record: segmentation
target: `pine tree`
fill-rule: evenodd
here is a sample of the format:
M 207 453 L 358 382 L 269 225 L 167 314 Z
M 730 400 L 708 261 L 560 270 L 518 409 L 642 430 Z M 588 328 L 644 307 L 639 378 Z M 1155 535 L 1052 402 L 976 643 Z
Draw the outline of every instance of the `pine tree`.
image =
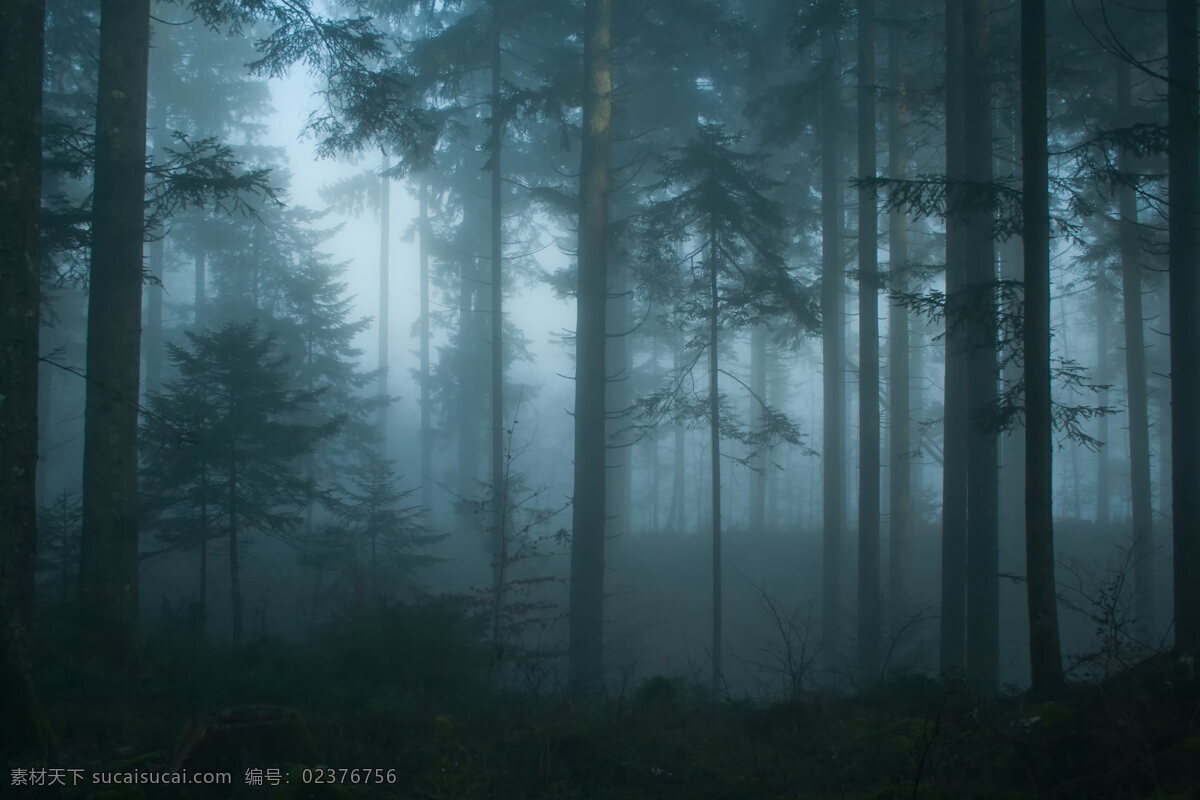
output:
M 247 534 L 258 533 L 291 540 L 300 521 L 299 511 L 309 494 L 308 483 L 300 472 L 298 462 L 337 429 L 337 421 L 312 422 L 306 419 L 316 395 L 293 388 L 288 357 L 280 353 L 275 336 L 253 323 L 230 323 L 210 333 L 187 333 L 189 347 L 169 346 L 169 357 L 180 376 L 152 396 L 144 427 L 146 494 L 156 499 L 152 507 L 168 519 L 198 521 L 193 541 L 200 549 L 201 572 L 204 576 L 210 519 L 222 521 L 228 545 L 233 642 L 240 643 L 244 629 L 240 559 Z M 198 594 L 202 603 L 207 588 L 201 583 Z M 199 618 L 203 620 L 206 612 L 201 604 Z

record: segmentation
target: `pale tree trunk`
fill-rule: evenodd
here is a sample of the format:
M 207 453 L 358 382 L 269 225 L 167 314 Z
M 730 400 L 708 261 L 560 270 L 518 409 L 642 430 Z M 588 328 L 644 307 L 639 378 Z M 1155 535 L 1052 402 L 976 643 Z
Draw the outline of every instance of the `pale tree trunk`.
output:
M 148 246 L 148 280 L 145 292 L 146 298 L 146 318 L 142 333 L 142 343 L 145 369 L 143 391 L 152 391 L 158 388 L 161 381 L 162 358 L 164 346 L 163 337 L 163 288 L 162 284 L 165 268 L 165 241 L 166 231 L 161 228 L 150 233 L 155 238 Z M 160 92 L 156 92 L 153 108 L 154 113 L 151 123 L 151 136 L 155 151 L 161 151 L 169 142 L 167 127 L 167 105 Z M 152 158 L 159 156 L 154 152 Z
M 708 332 L 709 368 L 710 462 L 711 477 L 712 593 L 711 663 L 711 691 L 715 695 L 723 689 L 724 679 L 722 668 L 722 579 L 720 438 L 719 353 L 718 238 L 714 221 L 709 232 L 709 328 Z
M 491 362 L 490 366 L 491 468 L 490 472 L 493 546 L 493 589 L 494 593 L 493 644 L 501 648 L 501 624 L 508 558 L 507 505 L 508 501 L 504 415 L 503 308 L 503 225 L 501 156 L 504 125 L 501 90 L 502 84 L 500 0 L 493 0 L 490 35 L 491 57 L 491 137 L 492 143 L 490 179 L 490 294 Z
M 207 281 L 206 270 L 206 253 L 203 242 L 197 242 L 198 249 L 194 257 L 194 326 L 201 331 L 207 323 L 206 304 Z
M 1024 257 L 1024 341 L 1026 428 L 1026 561 L 1032 691 L 1044 695 L 1059 692 L 1063 682 L 1056 593 L 1053 530 L 1053 454 L 1050 358 L 1050 236 L 1048 170 L 1045 0 L 1021 0 L 1021 58 L 1022 158 Z
M 386 459 L 388 452 L 389 378 L 389 338 L 390 306 L 389 265 L 390 228 L 390 194 L 391 180 L 387 173 L 390 168 L 390 160 L 385 149 L 381 159 L 380 196 L 379 290 L 378 345 L 378 358 L 377 367 L 379 371 L 377 392 L 379 401 L 378 422 L 379 450 Z
M 87 383 L 83 464 L 83 531 L 81 565 L 81 630 L 110 661 L 125 662 L 131 658 L 137 639 L 138 593 L 137 459 L 145 160 L 149 26 L 149 0 L 102 0 L 93 200 L 93 222 L 86 361 Z
M 0 758 L 45 759 L 50 735 L 28 675 L 28 640 L 34 617 L 37 528 L 36 486 L 38 435 L 38 347 L 40 299 L 40 265 L 41 141 L 44 2 L 40 0 L 13 0 L 0 6 L 0 185 L 5 188 L 0 194 L 0 521 L 0 694 L 4 699 L 0 722 Z
M 1178 651 L 1193 651 L 1200 647 L 1200 560 L 1200 444 L 1200 320 L 1200 158 L 1200 107 L 1197 102 L 1200 85 L 1197 58 L 1197 0 L 1167 0 L 1167 24 L 1169 172 L 1169 243 L 1170 316 L 1172 509 L 1174 576 L 1175 642 Z
M 420 373 L 420 422 L 422 478 L 422 505 L 431 513 L 433 501 L 433 431 L 431 415 L 431 386 L 429 292 L 429 239 L 431 235 L 428 213 L 428 181 L 422 176 L 419 189 L 419 267 L 420 319 L 419 323 Z
M 573 501 L 569 623 L 569 682 L 575 695 L 595 695 L 603 689 L 603 627 L 605 515 L 606 502 L 605 449 L 605 329 L 608 247 L 608 207 L 612 101 L 612 0 L 588 0 L 585 7 L 583 137 L 581 150 L 576 349 L 574 495 Z
M 879 640 L 881 625 L 880 570 L 880 478 L 878 296 L 877 233 L 877 204 L 874 187 L 864 185 L 859 191 L 858 206 L 859 330 L 859 418 L 858 579 L 857 657 L 860 680 L 872 681 L 879 676 Z M 858 0 L 858 172 L 861 180 L 874 179 L 876 170 L 875 36 L 874 0 Z
M 1154 593 L 1154 543 L 1151 486 L 1148 407 L 1138 208 L 1134 187 L 1122 183 L 1118 188 L 1119 228 L 1124 326 L 1125 361 L 1131 491 L 1131 516 L 1135 587 L 1135 618 L 1138 631 L 1146 640 L 1156 631 Z M 1128 125 L 1133 122 L 1131 67 L 1123 63 L 1118 69 L 1117 81 L 1118 125 Z M 1123 173 L 1130 174 L 1133 168 L 1133 159 L 1129 151 L 1121 151 L 1119 166 Z
M 767 402 L 766 371 L 767 350 L 766 346 L 767 328 L 760 323 L 753 326 L 751 333 L 751 379 L 750 383 L 752 392 L 750 418 L 757 418 L 759 426 L 765 424 L 765 413 L 761 405 Z M 749 510 L 749 534 L 761 536 L 764 532 L 765 524 L 766 491 L 768 460 L 768 450 L 763 445 L 751 460 Z
M 842 239 L 842 212 L 840 198 L 840 86 L 836 65 L 837 42 L 835 29 L 828 27 L 822 37 L 821 56 L 827 70 L 821 101 L 822 278 L 821 287 L 823 409 L 822 436 L 822 547 L 822 648 L 829 664 L 838 666 L 842 643 L 841 564 L 845 497 L 844 458 L 845 392 L 842 374 L 844 358 L 842 335 L 843 308 Z
M 992 233 L 992 209 L 975 198 L 965 218 L 966 257 L 964 270 L 970 306 L 967 403 L 971 415 L 967 472 L 967 589 L 966 674 L 974 690 L 986 696 L 999 692 L 999 628 L 998 499 L 999 458 L 995 416 L 998 376 L 995 318 L 995 257 Z M 965 7 L 963 78 L 966 84 L 967 100 L 964 107 L 966 177 L 977 191 L 991 183 L 993 175 L 991 88 L 989 56 L 988 0 L 968 0 Z
M 960 192 L 951 192 L 946 227 L 946 314 L 942 485 L 943 489 L 940 640 L 940 672 L 946 675 L 962 672 L 966 663 L 966 584 L 967 466 L 970 425 L 967 391 L 967 342 L 962 310 L 965 279 L 965 230 Z M 964 110 L 967 90 L 962 72 L 964 56 L 964 0 L 947 0 L 946 13 L 947 58 L 946 71 L 946 177 L 951 181 L 965 180 L 965 153 Z
M 890 393 L 889 572 L 890 628 L 895 631 L 906 622 L 912 606 L 912 516 L 910 376 L 910 339 L 908 311 L 902 303 L 893 303 L 889 311 L 889 385 Z M 894 180 L 906 180 L 908 173 L 908 114 L 902 30 L 898 24 L 892 24 L 888 36 L 890 92 L 888 113 L 889 119 L 889 175 Z M 908 260 L 908 216 L 900 209 L 894 209 L 889 216 L 889 277 L 891 290 L 899 295 L 908 291 L 906 264 Z

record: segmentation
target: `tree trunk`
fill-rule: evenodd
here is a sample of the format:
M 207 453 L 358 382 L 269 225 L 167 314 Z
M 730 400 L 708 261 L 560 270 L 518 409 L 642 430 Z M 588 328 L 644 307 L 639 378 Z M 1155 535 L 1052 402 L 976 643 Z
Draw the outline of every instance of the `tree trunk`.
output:
M 1050 356 L 1050 235 L 1048 173 L 1045 0 L 1021 0 L 1021 74 L 1024 279 L 1024 341 L 1026 428 L 1026 560 L 1032 691 L 1044 695 L 1058 692 L 1063 682 L 1056 595 L 1053 530 L 1053 458 Z
M 500 648 L 501 620 L 508 559 L 507 504 L 508 500 L 504 417 L 503 306 L 503 241 L 501 152 L 504 124 L 501 90 L 502 84 L 500 0 L 493 0 L 490 33 L 491 59 L 491 109 L 490 232 L 491 379 L 490 406 L 491 428 L 491 495 L 493 547 L 493 583 L 494 597 L 493 644 Z
M 858 208 L 859 326 L 859 421 L 860 435 L 858 519 L 858 672 L 861 680 L 872 681 L 878 677 L 881 620 L 880 589 L 880 478 L 878 296 L 877 240 L 878 236 L 877 204 L 874 187 L 864 185 L 859 189 Z M 875 42 L 874 0 L 858 0 L 858 169 L 860 180 L 872 180 L 876 175 Z
M 228 537 L 230 578 L 231 618 L 231 631 L 232 641 L 235 646 L 241 644 L 243 636 L 243 599 L 240 574 L 237 487 L 237 456 L 231 447 L 228 483 L 228 512 L 229 520 Z
M 207 322 L 206 313 L 206 287 L 207 283 L 206 270 L 206 253 L 203 242 L 199 242 L 194 259 L 194 327 L 199 331 L 203 329 Z
M 751 333 L 751 390 L 754 395 L 751 399 L 751 419 L 757 419 L 759 427 L 766 424 L 766 418 L 763 404 L 767 402 L 766 371 L 767 350 L 766 346 L 767 330 L 762 323 L 753 326 Z M 768 460 L 768 449 L 761 445 L 759 450 L 754 455 L 751 463 L 749 509 L 749 534 L 759 536 L 764 535 Z
M 963 671 L 966 661 L 966 621 L 967 467 L 970 420 L 967 391 L 967 343 L 963 309 L 964 301 L 965 231 L 962 191 L 953 187 L 965 179 L 965 108 L 967 90 L 962 69 L 965 56 L 964 0 L 948 0 L 946 10 L 947 61 L 946 68 L 946 177 L 951 183 L 946 224 L 946 306 L 943 451 L 943 503 L 941 563 L 940 672 L 946 676 Z
M 595 694 L 603 689 L 603 599 L 605 520 L 605 376 L 609 167 L 612 103 L 611 46 L 612 0 L 587 0 L 585 9 L 583 135 L 581 152 L 576 351 L 574 497 L 573 501 L 569 625 L 569 682 L 575 694 Z
M 722 585 L 720 432 L 719 349 L 718 238 L 715 219 L 710 229 L 709 276 L 709 335 L 708 339 L 709 361 L 709 392 L 712 535 L 712 587 L 711 689 L 714 696 L 723 688 L 724 678 L 722 668 Z
M 111 661 L 126 662 L 131 655 L 137 640 L 138 592 L 137 457 L 145 159 L 149 25 L 149 0 L 102 0 L 93 200 L 93 222 L 86 361 L 87 381 L 83 467 L 83 550 L 81 562 L 81 632 Z
M 994 244 L 992 234 L 993 208 L 975 197 L 964 215 L 965 261 L 964 270 L 969 308 L 969 338 L 967 402 L 971 418 L 967 470 L 967 589 L 966 672 L 973 689 L 988 697 L 999 692 L 999 563 L 998 498 L 999 459 L 995 412 L 998 381 Z M 989 55 L 988 0 L 968 0 L 964 10 L 964 51 L 963 74 L 968 99 L 964 105 L 965 173 L 971 187 L 978 193 L 991 184 L 993 173 L 991 86 Z
M 429 245 L 430 231 L 428 215 L 428 181 L 422 176 L 419 187 L 419 264 L 420 320 L 419 324 L 420 372 L 420 405 L 422 484 L 422 504 L 429 514 L 432 510 L 433 498 L 432 490 L 433 482 L 433 431 L 431 415 L 430 319 L 429 314 Z
M 161 381 L 162 358 L 164 346 L 163 337 L 163 279 L 165 267 L 165 241 L 166 231 L 161 228 L 150 233 L 155 239 L 148 245 L 148 280 L 146 288 L 146 321 L 142 332 L 145 368 L 143 391 L 151 391 L 158 388 Z M 166 104 L 162 96 L 155 96 L 154 116 L 151 127 L 154 150 L 161 150 L 168 142 Z
M 1096 383 L 1104 387 L 1099 390 L 1097 400 L 1100 407 L 1108 407 L 1110 398 L 1108 386 L 1111 382 L 1109 363 L 1109 334 L 1111 307 L 1110 291 L 1104 269 L 1100 267 L 1097 272 L 1095 289 L 1096 337 Z M 1107 444 L 1109 436 L 1109 424 L 1107 414 L 1099 417 L 1097 438 L 1102 444 L 1097 452 L 1096 503 L 1095 521 L 1098 526 L 1107 527 L 1111 519 L 1111 498 L 1110 459 Z
M 1122 184 L 1118 186 L 1120 255 L 1122 268 L 1122 288 L 1131 491 L 1131 516 L 1135 587 L 1134 608 L 1137 630 L 1146 640 L 1155 632 L 1154 573 L 1154 543 L 1151 486 L 1147 384 L 1146 371 L 1139 231 L 1137 198 L 1133 186 Z M 1133 121 L 1130 65 L 1123 64 L 1118 68 L 1117 83 L 1118 125 L 1130 125 Z M 1120 171 L 1129 175 L 1133 168 L 1132 154 L 1123 150 L 1118 158 Z
M 1200 332 L 1200 204 L 1200 106 L 1196 103 L 1200 87 L 1197 58 L 1197 0 L 1167 0 L 1168 53 L 1169 227 L 1171 426 L 1175 639 L 1177 651 L 1192 651 L 1200 648 L 1200 569 L 1200 442 Z
M 41 127 L 44 6 L 43 0 L 13 0 L 0 6 L 0 185 L 5 188 L 0 194 L 0 521 L 0 677 L 0 693 L 5 699 L 0 719 L 0 756 L 45 758 L 49 737 L 45 721 L 29 680 L 26 661 L 27 642 L 34 615 L 37 535 L 38 357 L 40 282 Z
M 890 401 L 889 564 L 890 628 L 897 631 L 907 619 L 912 605 L 912 549 L 910 365 L 910 343 L 908 311 L 902 303 L 893 303 L 889 311 L 889 379 Z M 908 115 L 906 81 L 904 72 L 903 31 L 897 23 L 889 28 L 888 38 L 890 83 L 889 116 L 889 175 L 894 180 L 905 180 L 908 173 Z M 906 264 L 908 260 L 908 217 L 901 209 L 894 209 L 889 216 L 889 276 L 891 289 L 900 295 L 908 291 Z
M 630 529 L 631 449 L 625 446 L 620 432 L 626 424 L 625 416 L 632 402 L 629 333 L 629 305 L 628 269 L 624 258 L 610 259 L 609 273 L 611 284 L 606 313 L 607 340 L 606 353 L 608 381 L 606 387 L 608 453 L 607 460 L 606 499 L 608 522 L 606 536 L 614 539 L 625 535 Z
M 822 470 L 823 545 L 822 568 L 822 644 L 829 664 L 840 665 L 842 616 L 841 597 L 841 550 L 844 524 L 844 385 L 842 376 L 844 353 L 841 328 L 843 323 L 842 222 L 839 169 L 840 117 L 840 85 L 836 67 L 836 32 L 831 25 L 823 34 L 821 56 L 827 70 L 821 101 L 822 278 L 821 287 L 823 399 Z
M 387 173 L 390 168 L 390 161 L 386 150 L 382 152 L 380 186 L 380 219 L 379 274 L 378 358 L 377 367 L 379 371 L 377 393 L 379 402 L 378 419 L 379 450 L 385 459 L 389 451 L 388 443 L 389 387 L 389 328 L 390 316 L 389 301 L 390 297 L 389 276 L 390 215 L 390 192 L 391 180 Z

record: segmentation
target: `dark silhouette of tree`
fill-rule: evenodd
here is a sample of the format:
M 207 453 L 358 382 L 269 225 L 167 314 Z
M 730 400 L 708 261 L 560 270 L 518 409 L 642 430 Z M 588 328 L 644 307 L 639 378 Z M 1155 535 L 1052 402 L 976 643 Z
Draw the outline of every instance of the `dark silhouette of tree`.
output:
M 36 510 L 38 343 L 41 265 L 39 216 L 41 193 L 40 133 L 42 114 L 42 77 L 45 5 L 41 0 L 19 0 L 0 7 L 0 183 L 4 188 L 0 202 L 0 521 L 0 693 L 6 698 L 0 718 L 0 755 L 45 757 L 49 732 L 27 674 L 28 636 L 33 623 L 37 530 Z
M 1063 679 L 1056 598 L 1052 474 L 1053 458 L 1050 341 L 1050 222 L 1048 174 L 1046 39 L 1046 9 L 1044 0 L 1022 0 L 1020 11 L 1024 288 L 1023 344 L 1025 384 L 1026 472 L 1026 561 L 1032 691 L 1051 695 L 1060 689 Z
M 1200 104 L 1200 78 L 1197 55 L 1197 5 L 1195 0 L 1168 0 L 1167 9 L 1169 236 L 1172 501 L 1172 523 L 1174 562 L 1175 645 L 1178 651 L 1193 651 L 1200 648 L 1200 586 L 1195 579 L 1200 563 L 1200 427 L 1200 344 Z
M 606 488 L 606 312 L 608 289 L 610 160 L 613 109 L 612 40 L 613 0 L 587 0 L 584 13 L 583 119 L 579 192 L 579 241 L 578 254 L 575 400 L 574 415 L 575 430 L 569 616 L 569 682 L 575 694 L 592 695 L 602 690 L 604 678 L 604 599 Z

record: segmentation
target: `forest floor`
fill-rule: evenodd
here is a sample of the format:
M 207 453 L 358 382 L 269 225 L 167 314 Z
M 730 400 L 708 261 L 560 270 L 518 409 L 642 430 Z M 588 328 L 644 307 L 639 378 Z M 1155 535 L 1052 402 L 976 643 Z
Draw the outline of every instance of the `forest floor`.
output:
M 1200 798 L 1200 682 L 1192 657 L 1157 656 L 1093 684 L 1071 686 L 1059 700 L 1041 702 L 1017 693 L 980 703 L 960 683 L 914 675 L 896 676 L 857 694 L 808 693 L 767 704 L 709 697 L 708 692 L 677 679 L 657 677 L 590 707 L 574 705 L 558 695 L 498 691 L 474 623 L 451 602 L 389 609 L 369 620 L 342 624 L 306 645 L 262 640 L 237 648 L 208 645 L 202 652 L 182 638 L 148 641 L 137 669 L 115 678 L 82 658 L 41 657 L 37 683 L 58 743 L 46 767 L 85 770 L 75 786 L 14 787 L 20 765 L 7 765 L 0 789 L 3 796 L 121 800 L 165 798 L 394 798 L 408 800 L 585 800 L 813 800 L 823 798 Z M 229 770 L 232 784 L 222 787 L 97 784 L 92 773 L 144 774 L 165 770 Z

